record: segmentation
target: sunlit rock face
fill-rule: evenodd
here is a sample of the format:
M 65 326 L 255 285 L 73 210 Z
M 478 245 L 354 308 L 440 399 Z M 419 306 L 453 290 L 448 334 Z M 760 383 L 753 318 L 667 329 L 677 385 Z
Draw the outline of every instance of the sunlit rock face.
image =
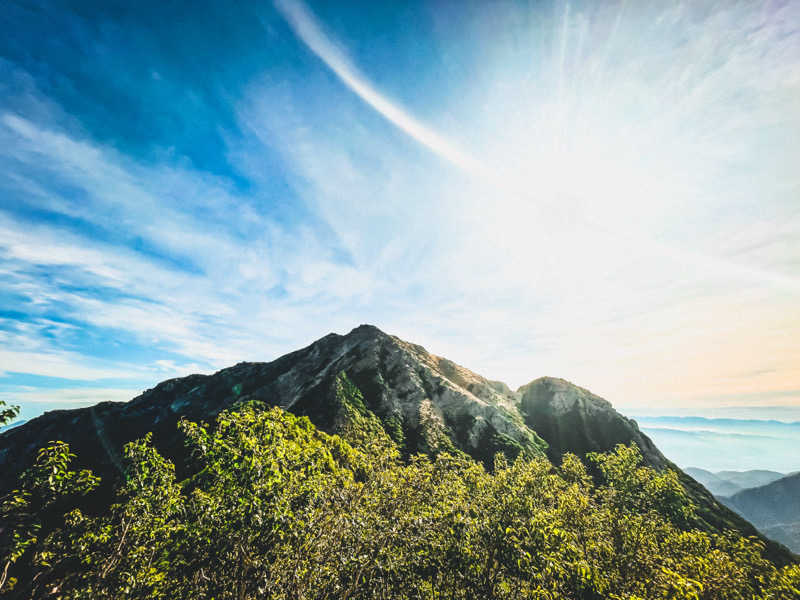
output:
M 239 365 L 232 369 L 248 369 L 242 389 L 242 398 L 252 398 L 278 404 L 290 411 L 307 416 L 320 427 L 330 430 L 334 422 L 335 406 L 330 394 L 333 378 L 342 371 L 362 390 L 366 406 L 380 418 L 390 435 L 409 453 L 433 451 L 454 448 L 463 451 L 480 460 L 488 461 L 498 451 L 504 451 L 513 457 L 521 452 L 530 456 L 543 455 L 544 442 L 525 425 L 515 408 L 516 395 L 509 391 L 499 390 L 484 378 L 445 359 L 430 354 L 423 348 L 388 335 L 371 326 L 364 325 L 343 336 L 329 335 L 308 347 L 272 363 L 261 365 Z M 274 364 L 284 360 L 275 377 Z

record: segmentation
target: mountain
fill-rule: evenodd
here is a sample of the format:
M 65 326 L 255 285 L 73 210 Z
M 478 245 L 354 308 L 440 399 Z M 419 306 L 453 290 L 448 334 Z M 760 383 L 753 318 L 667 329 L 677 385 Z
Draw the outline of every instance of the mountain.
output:
M 714 473 L 704 469 L 690 467 L 683 470 L 688 474 L 702 484 L 717 497 L 724 497 L 731 496 L 743 490 L 766 485 L 786 476 L 785 474 L 774 471 L 766 470 L 732 471 L 719 471 Z
M 730 496 L 744 489 L 735 483 L 722 478 L 716 474 L 704 469 L 698 468 L 690 467 L 683 470 L 709 490 L 714 496 Z
M 541 457 L 547 444 L 526 425 L 517 410 L 517 394 L 443 358 L 428 353 L 424 348 L 388 335 L 373 326 L 363 325 L 344 335 L 330 334 L 302 349 L 267 363 L 241 363 L 211 375 L 196 375 L 165 381 L 127 403 L 104 402 L 89 408 L 53 411 L 0 435 L 0 491 L 7 490 L 38 448 L 53 438 L 68 442 L 81 461 L 102 475 L 114 475 L 122 444 L 152 430 L 155 445 L 169 456 L 180 456 L 183 441 L 175 426 L 179 418 L 210 421 L 216 414 L 240 401 L 259 400 L 308 417 L 321 429 L 331 431 L 337 418 L 333 382 L 343 370 L 362 391 L 368 408 L 380 418 L 390 434 L 408 453 L 454 447 L 487 464 L 497 451 Z
M 562 379 L 543 377 L 521 387 L 518 391 L 520 398 L 519 410 L 523 414 L 526 425 L 543 437 L 548 443 L 548 457 L 555 462 L 559 462 L 563 453 L 568 452 L 583 456 L 590 452 L 601 452 L 609 449 L 620 443 L 627 444 L 636 443 L 648 464 L 660 469 L 668 465 L 668 461 L 647 436 L 641 433 L 635 421 L 626 418 L 617 412 L 608 401 Z
M 307 417 L 324 431 L 335 431 L 340 406 L 336 401 L 336 377 L 344 371 L 362 392 L 365 406 L 379 418 L 384 428 L 407 455 L 419 452 L 461 451 L 490 466 L 493 456 L 500 451 L 510 457 L 547 455 L 556 465 L 565 451 L 584 457 L 588 452 L 604 452 L 619 444 L 637 444 L 648 466 L 675 468 L 698 508 L 698 526 L 714 530 L 733 528 L 746 535 L 758 535 L 751 525 L 724 506 L 692 478 L 679 471 L 638 428 L 637 423 L 619 414 L 609 402 L 564 380 L 546 377 L 537 379 L 513 392 L 504 384 L 484 378 L 444 358 L 428 353 L 424 348 L 389 335 L 372 326 L 363 324 L 346 335 L 330 334 L 304 348 L 267 363 L 241 363 L 211 375 L 196 375 L 165 381 L 126 403 L 105 402 L 88 408 L 52 411 L 0 435 L 0 494 L 12 488 L 20 471 L 29 465 L 37 449 L 54 439 L 66 441 L 77 456 L 75 467 L 89 467 L 110 483 L 121 469 L 120 452 L 123 444 L 152 430 L 154 446 L 175 462 L 180 475 L 185 452 L 183 437 L 176 428 L 177 420 L 210 421 L 221 411 L 241 401 L 256 400 Z M 793 559 L 784 548 L 767 541 L 769 555 L 782 563 Z
M 12 423 L 2 426 L 0 426 L 0 433 L 3 433 L 2 432 L 21 425 L 25 423 L 26 421 L 25 419 L 21 419 Z
M 751 522 L 767 536 L 784 544 L 795 552 L 800 552 L 800 473 L 794 473 L 763 486 L 744 490 L 726 498 L 720 498 L 721 501 Z
M 747 471 L 720 471 L 716 473 L 717 476 L 738 486 L 742 489 L 752 488 L 767 485 L 786 476 L 786 474 L 768 470 L 749 470 Z

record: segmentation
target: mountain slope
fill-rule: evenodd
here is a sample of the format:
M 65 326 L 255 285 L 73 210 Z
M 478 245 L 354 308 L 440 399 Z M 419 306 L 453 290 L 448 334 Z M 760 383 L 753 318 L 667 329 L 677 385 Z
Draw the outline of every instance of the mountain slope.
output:
M 721 498 L 721 501 L 751 522 L 766 535 L 783 543 L 796 552 L 800 552 L 800 473 L 795 473 L 763 486 L 744 490 L 727 498 Z
M 745 471 L 720 471 L 716 473 L 718 477 L 733 484 L 738 486 L 743 490 L 767 485 L 786 476 L 786 474 L 775 471 L 767 470 L 749 470 Z
M 619 444 L 636 444 L 640 449 L 647 463 L 659 469 L 664 467 L 669 463 L 648 437 L 641 433 L 635 421 L 626 418 L 616 411 L 608 401 L 562 379 L 542 377 L 520 388 L 520 410 L 524 417 L 526 425 L 532 428 L 548 442 L 548 457 L 555 462 L 559 462 L 563 453 L 570 452 L 583 456 L 589 452 L 603 452 Z
M 609 402 L 562 379 L 540 378 L 514 392 L 504 384 L 486 379 L 417 345 L 386 334 L 373 326 L 361 325 L 346 335 L 329 334 L 307 347 L 266 363 L 241 363 L 211 375 L 195 375 L 163 382 L 127 403 L 106 402 L 84 409 L 53 411 L 0 435 L 0 494 L 12 487 L 19 472 L 30 463 L 37 449 L 56 439 L 68 442 L 77 456 L 76 467 L 89 467 L 111 484 L 118 472 L 122 445 L 152 430 L 154 446 L 175 461 L 180 474 L 186 450 L 175 425 L 180 418 L 209 422 L 221 411 L 245 400 L 258 400 L 310 418 L 321 429 L 334 432 L 340 406 L 335 400 L 335 384 L 338 374 L 344 371 L 363 393 L 364 402 L 407 455 L 419 452 L 462 451 L 488 465 L 498 451 L 510 457 L 547 455 L 556 465 L 565 451 L 580 455 L 611 450 L 617 444 L 637 444 L 648 466 L 675 468 L 633 422 L 616 412 Z M 681 479 L 698 508 L 701 527 L 717 530 L 731 527 L 746 535 L 757 535 L 755 528 L 717 501 L 708 491 L 681 471 Z M 769 554 L 781 563 L 792 559 L 784 548 L 769 543 Z
M 716 474 L 700 468 L 689 467 L 683 470 L 709 490 L 714 496 L 730 496 L 744 489 L 733 482 L 723 479 Z

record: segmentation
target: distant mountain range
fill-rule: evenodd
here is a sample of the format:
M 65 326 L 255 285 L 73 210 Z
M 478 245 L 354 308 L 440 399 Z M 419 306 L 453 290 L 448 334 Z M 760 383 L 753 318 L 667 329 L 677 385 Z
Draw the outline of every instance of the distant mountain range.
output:
M 704 469 L 689 467 L 684 471 L 703 485 L 716 496 L 718 500 L 751 522 L 765 535 L 785 545 L 796 552 L 800 552 L 800 472 L 786 474 L 765 470 L 711 472 Z
M 766 485 L 786 476 L 785 474 L 773 471 L 765 470 L 733 471 L 721 471 L 714 473 L 704 469 L 690 467 L 683 470 L 688 474 L 701 483 L 716 496 L 731 496 L 746 489 Z
M 635 417 L 642 431 L 647 434 L 662 451 L 681 467 L 701 466 L 710 472 L 764 470 L 789 473 L 800 469 L 800 422 L 785 422 L 773 420 L 738 419 L 717 419 L 698 417 Z
M 730 430 L 761 431 L 765 433 L 773 434 L 776 428 L 790 434 L 800 428 L 800 421 L 794 421 L 790 422 L 771 419 L 714 418 L 694 416 L 652 416 L 648 417 L 639 417 L 640 421 L 651 423 L 658 423 L 664 426 L 685 429 L 693 428 L 699 430 Z
M 800 473 L 794 473 L 761 486 L 743 490 L 728 497 L 719 497 L 721 501 L 755 525 L 763 533 L 769 537 L 784 544 L 795 552 L 800 552 Z
M 211 375 L 195 375 L 166 381 L 126 403 L 105 402 L 83 409 L 52 411 L 0 434 L 0 495 L 14 486 L 18 475 L 33 460 L 36 450 L 55 438 L 68 443 L 77 456 L 75 467 L 89 467 L 108 483 L 119 477 L 122 445 L 151 431 L 154 445 L 181 468 L 187 448 L 175 425 L 180 418 L 210 422 L 219 412 L 245 400 L 256 400 L 308 417 L 320 429 L 335 432 L 341 417 L 334 393 L 338 375 L 344 372 L 363 393 L 365 408 L 375 414 L 406 455 L 458 450 L 489 466 L 498 451 L 510 456 L 546 456 L 557 465 L 566 451 L 583 457 L 590 452 L 606 452 L 619 444 L 638 445 L 646 465 L 659 469 L 674 467 L 698 509 L 695 526 L 712 531 L 734 529 L 745 535 L 759 535 L 750 523 L 725 506 L 693 478 L 680 471 L 639 428 L 636 422 L 618 413 L 609 402 L 563 379 L 542 377 L 514 391 L 501 382 L 492 381 L 410 343 L 365 324 L 345 335 L 329 334 L 309 346 L 267 363 L 241 363 Z M 781 563 L 796 560 L 785 548 L 766 539 L 768 556 Z

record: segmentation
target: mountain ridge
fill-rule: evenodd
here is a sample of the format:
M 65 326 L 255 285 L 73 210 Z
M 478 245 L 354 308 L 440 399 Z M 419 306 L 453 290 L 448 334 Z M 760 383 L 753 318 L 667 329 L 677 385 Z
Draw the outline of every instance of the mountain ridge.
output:
M 101 470 L 110 475 L 118 450 L 108 445 L 107 441 L 127 439 L 134 430 L 142 435 L 153 426 L 156 444 L 175 451 L 178 447 L 175 424 L 180 417 L 208 421 L 221 410 L 241 401 L 258 400 L 310 417 L 321 429 L 329 429 L 333 422 L 331 395 L 334 378 L 344 370 L 364 393 L 370 409 L 385 421 L 395 421 L 401 429 L 394 441 L 406 442 L 408 452 L 422 450 L 448 427 L 457 431 L 456 445 L 478 459 L 487 459 L 506 442 L 534 454 L 543 454 L 544 440 L 519 425 L 521 420 L 512 410 L 516 397 L 495 384 L 445 358 L 430 354 L 421 346 L 400 340 L 370 325 L 361 325 L 345 335 L 330 333 L 307 346 L 266 363 L 241 362 L 210 375 L 193 375 L 165 380 L 126 403 L 103 402 L 88 408 L 52 411 L 0 435 L 0 490 L 9 489 L 11 480 L 40 445 L 58 436 L 74 446 L 75 453 L 101 457 Z M 91 432 L 88 438 L 74 433 L 81 430 Z M 420 428 L 420 416 L 427 424 Z
M 786 476 L 786 474 L 775 471 L 761 469 L 741 471 L 720 471 L 714 472 L 695 467 L 688 467 L 683 470 L 703 485 L 717 497 L 728 497 L 747 489 L 764 486 Z
M 100 476 L 111 481 L 120 472 L 120 446 L 152 430 L 154 445 L 180 467 L 185 448 L 176 427 L 179 418 L 210 422 L 220 411 L 252 399 L 307 417 L 322 430 L 333 431 L 336 424 L 335 379 L 343 371 L 362 392 L 366 407 L 377 416 L 386 431 L 408 456 L 415 453 L 462 452 L 490 467 L 498 451 L 513 459 L 517 456 L 545 456 L 557 465 L 565 451 L 584 457 L 587 453 L 608 451 L 618 444 L 637 444 L 647 464 L 658 469 L 675 468 L 696 505 L 704 527 L 717 530 L 731 527 L 746 535 L 758 535 L 755 529 L 746 521 L 716 501 L 706 489 L 674 466 L 640 430 L 635 422 L 618 413 L 608 401 L 565 380 L 552 377 L 540 377 L 514 391 L 501 382 L 488 379 L 426 349 L 385 333 L 373 325 L 362 325 L 343 335 L 332 333 L 268 363 L 242 362 L 209 375 L 194 375 L 166 380 L 126 403 L 104 402 L 87 408 L 49 412 L 0 435 L 0 494 L 12 487 L 19 472 L 28 465 L 36 450 L 55 438 L 69 443 L 77 457 L 76 466 L 92 468 Z M 793 560 L 786 550 L 767 541 L 768 551 L 782 562 Z

